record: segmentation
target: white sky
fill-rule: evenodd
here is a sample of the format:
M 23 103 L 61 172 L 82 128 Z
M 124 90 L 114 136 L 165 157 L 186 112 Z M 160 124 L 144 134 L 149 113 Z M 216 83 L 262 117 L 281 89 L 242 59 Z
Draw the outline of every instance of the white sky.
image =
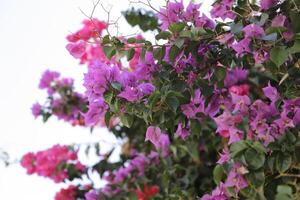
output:
M 64 144 L 94 142 L 100 139 L 113 140 L 104 129 L 96 129 L 92 136 L 87 128 L 73 127 L 61 121 L 57 121 L 52 117 L 48 123 L 42 124 L 41 119 L 35 120 L 31 114 L 31 105 L 38 100 L 43 101 L 46 92 L 38 90 L 37 86 L 42 72 L 48 69 L 59 71 L 64 76 L 75 78 L 76 86 L 83 91 L 82 84 L 83 73 L 87 70 L 85 66 L 78 66 L 78 62 L 65 50 L 66 41 L 65 36 L 71 31 L 75 31 L 81 27 L 81 22 L 84 17 L 79 8 L 88 13 L 92 10 L 93 3 L 89 0 L 0 0 L 0 90 L 1 94 L 0 103 L 1 108 L 0 121 L 0 147 L 9 152 L 13 158 L 18 158 L 26 152 L 45 149 L 57 143 Z M 55 184 L 50 180 L 40 177 L 26 175 L 25 170 L 16 164 L 6 168 L 0 164 L 0 199 L 17 200 L 21 199 L 28 200 L 53 200 L 54 194 L 62 186 Z M 113 17 L 117 18 L 121 10 L 128 8 L 127 0 L 101 0 L 105 4 L 109 3 L 113 5 Z M 133 29 L 121 22 L 121 31 L 127 34 L 135 33 Z M 100 8 L 94 14 L 100 19 L 106 19 L 106 15 Z M 204 4 L 208 5 L 213 0 L 206 0 Z

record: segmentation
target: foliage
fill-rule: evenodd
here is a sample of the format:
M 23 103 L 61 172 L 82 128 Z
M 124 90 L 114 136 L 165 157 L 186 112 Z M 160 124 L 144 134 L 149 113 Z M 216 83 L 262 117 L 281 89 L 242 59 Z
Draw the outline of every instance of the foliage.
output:
M 64 91 L 57 72 L 45 73 L 39 85 L 47 89 L 51 101 L 55 92 L 64 102 L 58 106 L 63 113 L 75 113 L 76 119 L 84 118 L 84 123 L 78 124 L 93 129 L 99 126 L 105 126 L 117 137 L 124 141 L 119 162 L 110 162 L 113 149 L 105 155 L 99 155 L 99 162 L 92 166 L 86 166 L 80 173 L 79 179 L 92 170 L 99 173 L 100 178 L 108 183 L 102 188 L 94 188 L 93 184 L 84 187 L 80 184 L 61 191 L 56 195 L 56 199 L 85 199 L 89 200 L 104 199 L 192 199 L 199 198 L 204 200 L 249 199 L 300 199 L 299 177 L 300 143 L 299 133 L 300 121 L 300 88 L 299 75 L 300 29 L 297 20 L 300 14 L 297 1 L 262 0 L 258 3 L 241 0 L 218 0 L 213 5 L 210 18 L 201 13 L 201 5 L 192 2 L 185 8 L 181 2 L 170 2 L 157 13 L 160 25 L 159 31 L 155 36 L 155 44 L 141 36 L 127 38 L 103 34 L 108 25 L 96 19 L 86 20 L 82 29 L 66 37 L 70 43 L 66 46 L 71 55 L 87 66 L 87 72 L 84 76 L 85 95 L 80 95 L 80 101 L 74 101 L 74 88 L 69 86 Z M 157 22 L 152 14 L 153 23 L 141 24 L 148 15 L 141 15 L 141 11 L 131 10 L 124 13 L 131 25 L 138 24 L 142 30 L 156 30 Z M 34 116 L 56 113 L 52 102 L 46 108 L 36 104 L 33 108 Z M 72 195 L 66 197 L 66 190 Z M 64 169 L 58 164 L 58 169 Z M 28 168 L 32 165 L 24 165 Z

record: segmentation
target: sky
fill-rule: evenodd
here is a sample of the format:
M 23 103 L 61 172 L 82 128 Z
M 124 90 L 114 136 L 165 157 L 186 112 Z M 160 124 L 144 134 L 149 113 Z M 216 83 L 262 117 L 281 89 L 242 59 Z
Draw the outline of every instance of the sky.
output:
M 0 90 L 1 94 L 0 103 L 1 108 L 0 121 L 0 148 L 8 152 L 13 159 L 19 159 L 25 152 L 42 150 L 50 147 L 57 143 L 67 144 L 97 142 L 102 139 L 113 143 L 117 141 L 105 129 L 97 128 L 91 135 L 88 129 L 73 126 L 52 118 L 44 125 L 40 119 L 34 119 L 30 109 L 31 105 L 37 101 L 43 102 L 46 97 L 45 91 L 40 91 L 37 86 L 42 72 L 48 69 L 59 71 L 64 77 L 73 77 L 75 81 L 75 87 L 80 91 L 84 91 L 82 84 L 83 74 L 86 70 L 86 66 L 80 66 L 77 60 L 70 56 L 65 47 L 67 43 L 65 36 L 81 27 L 80 23 L 85 17 L 80 10 L 89 15 L 94 5 L 91 0 L 0 0 Z M 19 200 L 52 200 L 55 194 L 62 186 L 42 177 L 26 175 L 25 170 L 17 164 L 13 164 L 7 168 L 0 164 L 0 199 Z M 120 11 L 129 7 L 128 0 L 101 0 L 106 8 L 113 4 L 112 18 L 117 19 L 120 15 Z M 137 29 L 133 29 L 125 25 L 124 21 L 119 21 L 121 32 L 128 34 L 135 33 Z M 93 15 L 100 19 L 106 19 L 106 14 L 99 6 Z M 206 12 L 211 0 L 206 0 L 203 7 Z M 105 150 L 110 147 L 104 144 L 99 145 Z M 154 6 L 165 1 L 155 1 Z

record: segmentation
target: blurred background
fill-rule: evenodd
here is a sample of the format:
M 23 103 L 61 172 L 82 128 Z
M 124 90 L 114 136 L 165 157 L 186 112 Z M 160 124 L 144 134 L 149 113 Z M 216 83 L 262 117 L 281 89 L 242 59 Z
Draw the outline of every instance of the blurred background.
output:
M 71 56 L 65 48 L 66 42 L 65 36 L 81 27 L 81 22 L 85 17 L 84 13 L 89 15 L 93 8 L 93 2 L 89 0 L 25 0 L 0 0 L 0 59 L 1 63 L 0 84 L 1 97 L 0 102 L 1 107 L 0 120 L 0 149 L 7 151 L 15 164 L 6 167 L 0 162 L 0 199 L 14 200 L 18 199 L 43 200 L 52 200 L 56 191 L 60 189 L 63 185 L 55 184 L 50 180 L 34 175 L 28 176 L 23 168 L 17 164 L 17 160 L 26 152 L 42 150 L 50 147 L 57 143 L 67 144 L 97 142 L 101 139 L 109 142 L 101 144 L 102 151 L 109 147 L 109 143 L 118 142 L 104 129 L 98 128 L 91 135 L 89 130 L 81 127 L 73 127 L 69 124 L 52 118 L 44 125 L 41 119 L 34 120 L 30 108 L 37 100 L 43 102 L 46 96 L 45 92 L 38 89 L 38 83 L 43 71 L 48 69 L 58 71 L 65 77 L 71 77 L 75 79 L 75 88 L 81 92 L 85 91 L 82 85 L 83 74 L 86 70 L 86 66 L 80 66 L 77 61 Z M 103 5 L 108 8 L 112 5 L 111 16 L 116 19 L 121 15 L 121 11 L 128 9 L 132 5 L 126 0 L 102 0 Z M 129 35 L 138 31 L 126 24 L 124 20 L 119 20 L 120 32 Z M 102 20 L 107 18 L 107 15 L 99 5 L 93 16 Z M 212 0 L 206 0 L 203 4 L 202 11 L 206 12 Z M 94 157 L 87 161 L 82 155 L 83 163 L 93 162 Z M 157 6 L 165 2 L 161 1 L 153 1 L 153 5 Z M 141 7 L 136 3 L 133 7 Z

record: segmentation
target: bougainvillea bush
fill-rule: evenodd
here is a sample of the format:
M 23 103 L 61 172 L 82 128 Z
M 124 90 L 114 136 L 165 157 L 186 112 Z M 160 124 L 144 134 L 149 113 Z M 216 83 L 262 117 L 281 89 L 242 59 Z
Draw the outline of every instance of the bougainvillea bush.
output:
M 59 72 L 45 71 L 38 87 L 46 90 L 48 95 L 46 102 L 42 104 L 37 103 L 31 108 L 35 117 L 42 117 L 44 121 L 53 115 L 75 126 L 82 126 L 94 130 L 98 127 L 105 127 L 123 142 L 119 161 L 111 162 L 112 150 L 104 155 L 99 155 L 99 162 L 91 166 L 84 166 L 77 158 L 77 149 L 73 146 L 56 145 L 50 149 L 24 155 L 21 163 L 28 173 L 47 177 L 56 182 L 66 182 L 70 186 L 62 189 L 55 196 L 56 200 L 136 199 L 141 200 L 158 199 L 198 199 L 207 200 L 252 199 L 258 200 L 271 199 L 281 200 L 300 199 L 300 135 L 300 0 L 262 0 L 257 2 L 249 0 L 217 0 L 212 6 L 210 14 L 205 15 L 201 9 L 201 4 L 193 3 L 185 4 L 180 1 L 167 1 L 164 7 L 147 12 L 133 9 L 123 13 L 129 24 L 140 26 L 143 31 L 152 31 L 155 38 L 147 39 L 141 34 L 133 36 L 114 36 L 107 30 L 111 24 L 94 18 L 84 20 L 81 29 L 67 36 L 68 43 L 66 47 L 70 54 L 87 68 L 84 78 L 85 93 L 81 94 L 75 91 L 72 79 L 60 77 Z M 100 188 L 96 188 L 92 181 L 84 184 L 79 180 L 89 178 L 92 171 L 106 184 Z

